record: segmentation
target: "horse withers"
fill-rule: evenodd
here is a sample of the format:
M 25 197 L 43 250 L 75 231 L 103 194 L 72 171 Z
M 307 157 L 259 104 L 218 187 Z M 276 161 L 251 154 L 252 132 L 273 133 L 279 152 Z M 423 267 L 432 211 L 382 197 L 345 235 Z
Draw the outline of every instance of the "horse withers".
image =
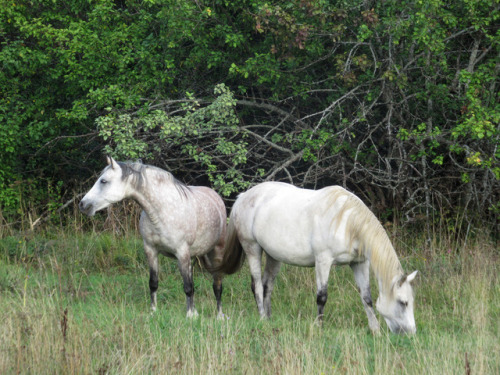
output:
M 200 186 L 187 186 L 175 179 L 172 174 L 159 168 L 136 162 L 116 162 L 113 158 L 107 157 L 107 165 L 94 185 L 81 201 L 79 205 L 81 211 L 89 216 L 93 216 L 98 211 L 127 198 L 135 200 L 143 209 L 140 219 L 140 232 L 143 238 L 144 248 L 150 267 L 150 278 L 149 282 L 152 312 L 156 310 L 157 300 L 156 295 L 158 287 L 158 254 L 176 258 L 183 280 L 187 303 L 187 317 L 198 315 L 194 305 L 194 295 L 192 257 L 198 257 L 207 270 L 212 270 L 222 264 L 226 228 L 226 208 L 220 196 L 212 189 Z M 222 292 L 222 273 L 213 270 L 213 288 L 217 303 L 218 317 L 222 316 L 221 298 Z
M 277 182 L 266 182 L 255 186 L 238 197 L 233 206 L 230 217 L 224 260 L 219 270 L 227 274 L 235 273 L 247 256 L 252 279 L 252 287 L 261 317 L 269 317 L 271 313 L 271 296 L 275 278 L 282 262 L 298 266 L 315 267 L 317 287 L 317 305 L 318 317 L 321 322 L 327 297 L 327 285 L 331 266 L 348 264 L 352 269 L 368 319 L 369 327 L 374 333 L 378 333 L 380 328 L 373 307 L 369 281 L 369 267 L 371 266 L 378 281 L 379 291 L 376 307 L 387 323 L 390 330 L 396 333 L 416 333 L 416 328 L 413 309 L 414 299 L 411 283 L 418 271 L 405 275 L 394 249 L 384 229 L 375 216 L 358 197 L 339 186 L 327 187 L 317 191 L 297 188 L 289 184 Z M 261 274 L 261 261 L 263 251 L 267 259 L 263 276 Z

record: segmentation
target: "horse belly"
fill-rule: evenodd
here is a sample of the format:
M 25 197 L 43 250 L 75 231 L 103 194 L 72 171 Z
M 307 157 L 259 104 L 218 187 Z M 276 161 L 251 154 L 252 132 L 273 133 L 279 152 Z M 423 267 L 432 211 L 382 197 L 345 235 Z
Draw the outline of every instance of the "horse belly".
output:
M 310 251 L 306 251 L 302 248 L 298 248 L 291 246 L 283 246 L 261 245 L 266 253 L 273 258 L 281 262 L 288 264 L 305 267 L 313 267 L 315 264 L 315 259 L 314 254 Z
M 203 255 L 212 250 L 220 241 L 220 232 L 215 233 L 205 233 L 197 237 L 195 241 L 190 247 L 190 251 L 191 257 Z

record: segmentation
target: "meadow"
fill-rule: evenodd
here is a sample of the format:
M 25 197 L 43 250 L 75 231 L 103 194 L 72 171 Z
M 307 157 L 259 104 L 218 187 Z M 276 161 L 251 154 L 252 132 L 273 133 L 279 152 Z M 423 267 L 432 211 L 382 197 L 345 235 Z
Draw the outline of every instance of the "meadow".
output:
M 283 266 L 278 276 L 273 296 L 273 317 L 269 320 L 260 321 L 250 287 L 250 278 L 247 263 L 240 272 L 224 279 L 223 308 L 225 315 L 224 320 L 217 320 L 210 275 L 195 268 L 195 302 L 200 317 L 186 320 L 184 292 L 176 261 L 161 257 L 157 313 L 151 314 L 149 308 L 149 275 L 141 240 L 132 223 L 116 226 L 96 221 L 75 221 L 65 226 L 50 225 L 31 233 L 3 229 L 0 233 L 0 374 L 302 374 L 500 374 L 500 309 L 499 248 L 487 234 L 476 232 L 459 241 L 447 232 L 436 232 L 430 237 L 409 233 L 408 229 L 393 228 L 389 231 L 405 271 L 420 270 L 415 285 L 417 334 L 413 336 L 392 335 L 379 315 L 383 334 L 375 337 L 370 334 L 365 313 L 349 267 L 334 267 L 331 272 L 324 322 L 321 327 L 315 322 L 316 306 L 314 269 Z M 372 285 L 373 295 L 377 295 L 376 285 Z

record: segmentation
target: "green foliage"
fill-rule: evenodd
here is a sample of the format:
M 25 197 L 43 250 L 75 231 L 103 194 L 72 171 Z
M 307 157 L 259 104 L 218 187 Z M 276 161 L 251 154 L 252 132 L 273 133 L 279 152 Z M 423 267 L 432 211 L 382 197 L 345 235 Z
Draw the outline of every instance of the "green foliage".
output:
M 494 0 L 445 2 L 441 0 L 401 1 L 390 0 L 368 6 L 365 1 L 240 1 L 106 0 L 90 1 L 2 0 L 0 8 L 0 150 L 0 207 L 3 216 L 12 221 L 25 213 L 24 196 L 34 201 L 29 205 L 39 211 L 53 210 L 54 197 L 64 198 L 101 165 L 102 151 L 126 158 L 143 158 L 189 179 L 212 185 L 226 196 L 264 179 L 287 179 L 298 185 L 321 186 L 344 180 L 357 193 L 381 188 L 389 206 L 396 204 L 415 215 L 432 201 L 446 202 L 451 207 L 472 204 L 479 213 L 497 204 L 500 172 L 499 159 L 498 55 L 499 51 L 498 6 Z M 56 195 L 48 187 L 59 186 Z
M 488 90 L 488 86 L 493 85 L 498 78 L 498 67 L 492 63 L 483 65 L 473 74 L 466 71 L 461 71 L 460 79 L 462 83 L 467 85 L 466 97 L 462 110 L 462 119 L 452 131 L 452 137 L 458 144 L 454 145 L 453 151 L 460 153 L 465 152 L 467 165 L 479 168 L 483 168 L 492 172 L 497 180 L 500 180 L 500 150 L 498 146 L 500 138 L 500 128 L 498 125 L 500 122 L 500 94 Z M 474 147 L 460 147 L 459 142 L 465 139 L 474 142 Z
M 119 159 L 151 158 L 160 153 L 167 147 L 176 147 L 179 153 L 177 157 L 187 156 L 203 167 L 210 182 L 222 195 L 226 196 L 246 188 L 248 185 L 238 167 L 246 163 L 247 144 L 244 140 L 234 141 L 234 136 L 239 134 L 238 126 L 239 122 L 235 110 L 236 101 L 232 92 L 223 84 L 215 86 L 214 93 L 216 97 L 210 104 L 203 106 L 190 93 L 186 93 L 186 99 L 182 101 L 180 109 L 184 114 L 172 116 L 162 110 L 144 111 L 133 117 L 128 114 L 119 114 L 115 117 L 112 113 L 99 117 L 96 121 L 100 135 L 103 139 L 112 141 L 105 149 L 107 153 Z M 229 167 L 221 171 L 218 163 L 222 158 Z M 141 138 L 141 134 L 155 134 L 155 142 L 151 141 L 150 137 Z M 207 147 L 201 146 L 207 142 Z

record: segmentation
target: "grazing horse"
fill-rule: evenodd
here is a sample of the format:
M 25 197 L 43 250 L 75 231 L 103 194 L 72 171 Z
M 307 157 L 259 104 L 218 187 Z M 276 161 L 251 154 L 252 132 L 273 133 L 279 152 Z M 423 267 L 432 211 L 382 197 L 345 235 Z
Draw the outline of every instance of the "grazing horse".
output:
M 317 287 L 317 308 L 319 321 L 321 321 L 327 297 L 327 285 L 331 266 L 348 264 L 352 269 L 368 319 L 370 329 L 375 333 L 379 332 L 379 324 L 374 312 L 369 282 L 369 266 L 371 265 L 379 286 L 379 294 L 376 307 L 386 321 L 391 331 L 398 333 L 416 333 L 413 309 L 414 298 L 411 283 L 418 271 L 405 275 L 394 249 L 384 229 L 374 215 L 358 197 L 339 186 L 327 187 L 317 191 L 298 188 L 286 183 L 266 182 L 255 186 L 238 197 L 233 206 L 230 217 L 224 260 L 218 270 L 230 275 L 238 270 L 247 255 L 252 279 L 252 288 L 260 315 L 264 318 L 271 316 L 271 296 L 275 278 L 282 262 L 296 266 L 315 267 Z M 263 276 L 261 276 L 261 258 L 264 250 L 267 259 Z
M 187 303 L 187 317 L 197 316 L 194 304 L 193 274 L 191 258 L 198 257 L 207 270 L 211 270 L 220 265 L 223 255 L 226 226 L 226 208 L 220 196 L 212 189 L 200 186 L 186 186 L 174 178 L 172 174 L 159 168 L 136 162 L 117 162 L 108 156 L 106 167 L 94 185 L 79 204 L 81 211 L 90 216 L 112 204 L 127 198 L 135 200 L 143 209 L 140 219 L 140 232 L 143 238 L 144 248 L 150 267 L 150 278 L 149 282 L 152 311 L 156 311 L 158 282 L 158 254 L 176 258 L 183 280 Z M 213 288 L 217 303 L 218 317 L 222 316 L 221 298 L 222 292 L 222 273 L 213 271 Z

